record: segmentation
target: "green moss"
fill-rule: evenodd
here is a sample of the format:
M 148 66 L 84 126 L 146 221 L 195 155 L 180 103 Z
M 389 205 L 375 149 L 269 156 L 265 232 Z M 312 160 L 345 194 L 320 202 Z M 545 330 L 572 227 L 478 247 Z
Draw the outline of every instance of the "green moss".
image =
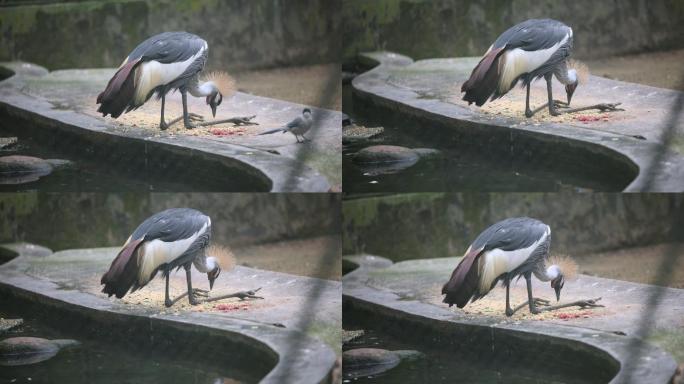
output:
M 661 329 L 654 332 L 649 335 L 646 340 L 658 346 L 672 355 L 679 364 L 684 363 L 684 331 L 680 330 L 665 330 Z
M 342 350 L 342 327 L 340 323 L 333 323 L 315 322 L 309 326 L 306 333 L 310 336 L 319 339 L 333 349 L 338 357 L 341 356 Z

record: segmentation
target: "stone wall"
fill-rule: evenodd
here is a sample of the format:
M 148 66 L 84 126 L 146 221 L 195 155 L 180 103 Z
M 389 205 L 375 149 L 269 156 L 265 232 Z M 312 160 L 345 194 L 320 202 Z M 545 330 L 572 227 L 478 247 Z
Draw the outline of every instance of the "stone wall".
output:
M 340 233 L 339 194 L 304 194 L 232 193 L 223 194 L 183 193 L 152 193 L 148 194 L 132 193 L 2 193 L 0 197 L 0 242 L 28 241 L 50 247 L 54 250 L 108 246 L 120 246 L 138 225 L 153 213 L 172 207 L 191 207 L 207 213 L 212 219 L 214 241 L 235 246 Z
M 396 260 L 456 256 L 462 255 L 468 246 L 482 230 L 495 222 L 508 217 L 527 216 L 538 218 L 551 226 L 553 239 L 552 246 L 553 251 L 573 254 L 606 250 L 657 243 L 674 239 L 684 240 L 681 230 L 684 219 L 684 195 L 599 193 L 535 193 L 437 194 L 407 194 L 343 200 L 343 250 L 345 254 L 364 252 L 383 256 Z
M 590 58 L 627 53 L 684 47 L 684 0 L 634 0 L 606 1 L 584 0 L 568 1 L 542 0 L 344 0 L 342 9 L 343 35 L 343 58 L 346 62 L 359 52 L 383 49 L 397 52 L 418 59 L 436 57 L 481 56 L 499 35 L 512 25 L 530 18 L 555 18 L 573 27 L 575 40 L 575 55 L 580 58 Z
M 238 69 L 335 62 L 339 61 L 341 21 L 335 15 L 339 13 L 340 0 L 301 0 L 295 1 L 269 0 L 106 0 L 8 7 L 0 9 L 0 61 L 22 60 L 39 64 L 52 70 L 66 68 L 118 67 L 129 52 L 139 43 L 149 36 L 166 31 L 185 30 L 202 36 L 210 46 L 209 69 Z

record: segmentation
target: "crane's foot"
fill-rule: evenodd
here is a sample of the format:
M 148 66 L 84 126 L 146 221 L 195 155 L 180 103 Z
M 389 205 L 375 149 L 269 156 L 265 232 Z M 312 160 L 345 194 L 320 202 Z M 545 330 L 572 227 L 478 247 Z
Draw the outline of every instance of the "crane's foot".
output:
M 199 297 L 205 298 L 209 296 L 209 291 L 207 290 L 196 288 L 192 288 L 192 295 L 189 300 L 192 305 L 196 305 L 201 303 L 201 299 L 196 298 Z M 169 307 L 175 304 L 176 302 L 185 297 L 189 295 L 186 291 L 174 299 L 172 300 L 168 298 L 165 301 L 165 307 Z
M 529 305 L 529 301 L 525 301 L 514 308 L 513 309 L 507 308 L 506 311 L 506 315 L 510 317 L 511 316 L 521 309 L 526 307 Z M 550 301 L 545 299 L 539 298 L 533 298 L 533 302 L 536 308 L 536 306 L 544 307 L 549 305 Z M 510 313 L 509 315 L 509 311 L 510 309 Z M 535 309 L 539 310 L 538 308 Z
M 257 115 L 251 115 L 253 116 L 237 117 L 226 119 L 215 120 L 206 122 L 202 122 L 192 126 L 195 127 L 201 127 L 222 124 L 229 123 L 235 126 L 260 125 L 256 122 L 252 121 Z
M 167 123 L 165 123 L 166 127 L 167 128 L 162 128 L 162 126 L 160 123 L 160 127 L 163 131 L 164 130 L 182 120 L 183 120 L 183 116 L 180 116 L 176 118 L 171 120 Z M 200 115 L 193 113 L 189 113 L 188 116 L 190 121 L 204 121 L 204 117 Z
M 240 300 L 253 299 L 264 299 L 264 297 L 258 296 L 256 294 L 261 288 L 261 287 L 254 290 L 242 291 L 230 294 L 222 295 L 214 297 L 209 297 L 202 301 L 209 302 L 221 300 L 229 298 L 239 298 Z
M 596 109 L 602 112 L 607 112 L 624 111 L 624 109 L 617 107 L 622 104 L 619 102 L 617 103 L 602 103 L 590 106 L 583 107 L 577 108 L 570 108 L 562 110 L 561 113 L 574 113 L 583 111 Z
M 532 117 L 535 113 L 536 112 L 534 112 L 528 108 L 527 108 L 525 112 L 525 116 L 528 118 Z
M 541 311 L 552 311 L 564 308 L 577 306 L 581 309 L 593 308 L 600 307 L 605 307 L 602 305 L 596 303 L 602 299 L 599 297 L 594 299 L 580 300 L 564 304 L 552 306 L 547 306 L 541 309 Z

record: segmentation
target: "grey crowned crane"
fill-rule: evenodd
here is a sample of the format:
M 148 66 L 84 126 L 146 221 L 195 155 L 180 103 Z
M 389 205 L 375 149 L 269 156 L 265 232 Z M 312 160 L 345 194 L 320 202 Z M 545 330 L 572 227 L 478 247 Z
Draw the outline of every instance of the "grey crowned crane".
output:
M 137 46 L 126 58 L 109 82 L 106 88 L 97 98 L 98 110 L 104 117 L 108 114 L 115 118 L 126 112 L 139 108 L 155 93 L 161 100 L 161 111 L 160 128 L 165 129 L 180 119 L 167 123 L 164 118 L 165 95 L 174 90 L 179 90 L 182 96 L 183 112 L 182 118 L 187 129 L 195 126 L 189 120 L 202 118 L 187 112 L 187 92 L 196 97 L 205 97 L 215 118 L 217 108 L 225 97 L 230 97 L 234 92 L 234 80 L 224 72 L 212 73 L 200 81 L 199 74 L 203 69 L 207 60 L 208 48 L 207 42 L 194 34 L 183 32 L 165 32 L 149 38 Z M 217 121 L 200 125 L 218 124 L 226 121 Z
M 534 113 L 529 106 L 530 84 L 533 80 L 543 77 L 547 83 L 548 105 L 549 113 L 554 116 L 559 115 L 552 94 L 552 79 L 554 75 L 565 86 L 568 107 L 579 82 L 578 71 L 584 72 L 586 68 L 568 68 L 572 63 L 568 60 L 573 48 L 573 32 L 570 27 L 559 21 L 548 19 L 530 19 L 512 27 L 499 36 L 473 70 L 471 76 L 461 87 L 461 92 L 465 92 L 463 100 L 481 107 L 488 99 L 494 100 L 503 96 L 520 81 L 527 88 L 525 116 L 531 117 Z
M 450 280 L 442 287 L 443 302 L 461 308 L 470 302 L 475 301 L 485 296 L 500 280 L 506 287 L 506 315 L 510 316 L 525 305 L 525 303 L 513 310 L 510 305 L 509 293 L 511 280 L 522 277 L 526 278 L 529 309 L 531 313 L 536 314 L 542 311 L 577 305 L 584 307 L 595 307 L 598 299 L 575 302 L 554 307 L 550 306 L 539 309 L 535 304 L 548 305 L 548 301 L 534 298 L 532 294 L 531 277 L 533 273 L 540 281 L 549 281 L 558 301 L 566 278 L 572 278 L 576 272 L 576 265 L 568 258 L 549 258 L 551 231 L 549 226 L 538 220 L 524 217 L 506 219 L 496 223 L 483 231 L 470 246 L 452 274 Z
M 187 294 L 191 306 L 199 304 L 200 300 L 195 296 L 208 296 L 208 291 L 192 288 L 191 271 L 192 264 L 199 271 L 207 274 L 210 290 L 221 271 L 218 257 L 206 254 L 211 238 L 211 219 L 199 211 L 188 208 L 172 208 L 155 214 L 144 221 L 135 230 L 111 264 L 110 269 L 101 277 L 101 284 L 105 286 L 102 291 L 110 296 L 114 295 L 120 298 L 147 285 L 160 271 L 166 280 L 165 306 L 170 307 Z M 184 268 L 186 273 L 187 292 L 172 300 L 169 296 L 169 276 L 172 270 Z M 256 290 L 216 297 L 204 301 L 213 301 L 228 297 L 251 298 L 260 298 L 254 295 Z
M 263 132 L 258 135 L 272 134 L 278 132 L 284 132 L 282 133 L 290 132 L 296 137 L 297 143 L 301 143 L 310 140 L 303 135 L 309 131 L 312 126 L 313 122 L 312 114 L 310 108 L 306 108 L 302 110 L 302 115 L 297 117 L 285 125 L 285 126 Z M 302 141 L 298 140 L 300 135 L 302 137 Z

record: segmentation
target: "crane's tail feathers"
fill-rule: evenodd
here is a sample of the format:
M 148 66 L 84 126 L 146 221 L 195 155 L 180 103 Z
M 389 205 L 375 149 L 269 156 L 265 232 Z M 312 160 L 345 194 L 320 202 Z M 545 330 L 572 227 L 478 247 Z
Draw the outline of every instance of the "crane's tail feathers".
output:
M 129 106 L 133 99 L 135 92 L 135 83 L 136 67 L 140 60 L 134 60 L 123 65 L 110 80 L 104 91 L 97 96 L 97 104 L 101 104 L 97 111 L 105 116 L 108 114 L 115 118 L 119 117 Z
M 118 298 L 122 298 L 132 288 L 136 288 L 138 277 L 137 258 L 132 256 L 136 254 L 136 251 L 144 239 L 132 241 L 125 245 L 111 264 L 109 270 L 101 277 L 101 283 L 104 287 L 102 291 L 110 296 L 114 295 Z
M 462 99 L 470 104 L 474 102 L 478 106 L 482 106 L 490 96 L 494 95 L 498 87 L 500 63 L 501 59 L 501 54 L 504 48 L 491 49 L 492 50 L 484 56 L 473 70 L 469 79 L 461 86 L 461 92 L 466 92 Z
M 263 135 L 272 134 L 277 132 L 281 132 L 285 133 L 288 131 L 286 127 L 282 127 L 278 128 L 266 131 L 259 134 L 259 135 Z
M 450 280 L 442 287 L 442 294 L 446 295 L 443 301 L 451 306 L 455 304 L 460 308 L 464 307 L 474 296 L 478 297 L 479 275 L 477 260 L 482 253 L 482 249 L 470 250 L 464 257 L 452 273 Z

